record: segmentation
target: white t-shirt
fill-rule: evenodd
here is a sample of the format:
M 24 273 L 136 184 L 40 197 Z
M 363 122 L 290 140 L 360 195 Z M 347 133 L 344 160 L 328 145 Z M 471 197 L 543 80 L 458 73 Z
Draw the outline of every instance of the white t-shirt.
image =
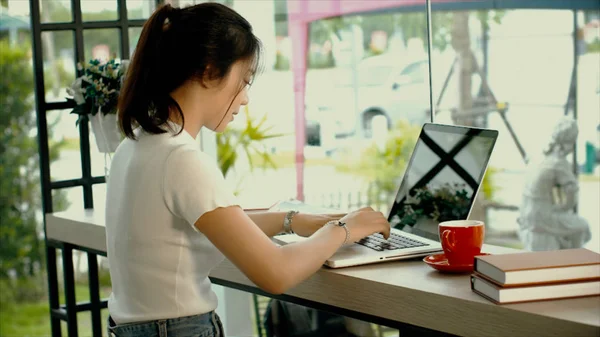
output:
M 139 129 L 135 130 L 138 140 L 126 139 L 121 143 L 113 157 L 107 184 L 106 224 L 108 260 L 112 283 L 112 292 L 108 304 L 110 314 L 116 323 L 124 323 L 189 316 L 209 312 L 217 308 L 217 298 L 208 279 L 209 272 L 225 258 L 220 252 L 194 225 L 197 219 L 205 213 L 220 207 L 236 205 L 236 201 L 214 159 L 201 151 L 196 140 L 185 131 L 175 136 L 173 132 L 159 135 L 146 134 Z M 172 123 L 171 127 L 180 127 Z

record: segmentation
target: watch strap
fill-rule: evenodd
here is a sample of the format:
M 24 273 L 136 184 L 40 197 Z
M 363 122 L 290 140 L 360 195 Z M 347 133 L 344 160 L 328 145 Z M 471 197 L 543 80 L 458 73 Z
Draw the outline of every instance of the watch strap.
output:
M 283 224 L 284 232 L 288 234 L 294 234 L 294 230 L 293 232 L 291 225 L 292 223 L 292 219 L 296 214 L 300 213 L 299 212 L 295 210 L 291 210 L 286 213 Z
M 350 236 L 350 231 L 345 222 L 343 222 L 339 220 L 333 220 L 328 223 L 339 227 L 341 227 L 345 230 L 346 236 L 343 244 L 342 245 L 342 246 L 347 244 L 349 240 Z

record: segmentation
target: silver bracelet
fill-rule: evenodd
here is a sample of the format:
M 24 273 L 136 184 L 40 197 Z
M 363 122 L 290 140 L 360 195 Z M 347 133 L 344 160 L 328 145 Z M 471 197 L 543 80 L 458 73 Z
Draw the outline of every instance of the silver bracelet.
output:
M 283 225 L 284 231 L 285 233 L 290 234 L 294 234 L 294 232 L 291 227 L 292 219 L 295 215 L 299 213 L 300 212 L 293 210 L 289 210 L 285 216 Z
M 342 246 L 347 244 L 349 240 L 350 236 L 350 231 L 348 227 L 347 228 L 346 223 L 339 220 L 331 220 L 333 221 L 329 221 L 327 224 L 335 225 L 336 226 L 341 227 L 345 230 L 346 234 L 346 236 L 343 244 L 342 245 Z

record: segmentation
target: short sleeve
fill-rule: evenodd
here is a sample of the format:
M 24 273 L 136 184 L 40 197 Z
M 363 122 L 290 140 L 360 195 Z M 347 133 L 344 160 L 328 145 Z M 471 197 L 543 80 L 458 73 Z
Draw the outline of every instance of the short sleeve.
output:
M 183 218 L 195 229 L 194 223 L 204 214 L 220 207 L 226 207 L 238 204 L 233 192 L 225 180 L 214 159 L 193 146 L 185 145 L 172 150 L 165 163 L 163 186 L 163 194 L 166 205 L 174 215 Z

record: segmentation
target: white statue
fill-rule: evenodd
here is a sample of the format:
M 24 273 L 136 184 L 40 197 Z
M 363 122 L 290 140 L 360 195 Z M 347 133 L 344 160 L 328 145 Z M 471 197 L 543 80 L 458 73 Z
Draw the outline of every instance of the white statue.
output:
M 532 166 L 526 180 L 524 188 L 518 221 L 519 225 L 519 236 L 526 249 L 531 251 L 554 250 L 574 248 L 580 248 L 591 239 L 591 235 L 588 222 L 576 213 L 573 208 L 577 205 L 579 188 L 578 180 L 573 172 L 572 165 L 565 157 L 573 152 L 578 133 L 578 127 L 575 120 L 565 117 L 559 121 L 555 128 L 550 142 L 539 165 Z

